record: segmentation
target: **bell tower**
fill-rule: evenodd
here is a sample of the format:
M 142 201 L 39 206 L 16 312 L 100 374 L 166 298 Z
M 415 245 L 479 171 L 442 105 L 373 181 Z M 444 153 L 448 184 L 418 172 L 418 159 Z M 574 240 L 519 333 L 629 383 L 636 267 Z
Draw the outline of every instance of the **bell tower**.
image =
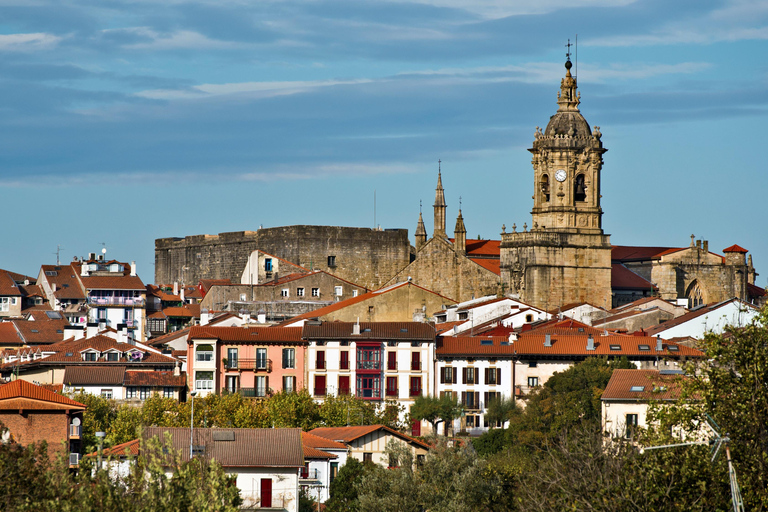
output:
M 579 110 L 580 99 L 576 79 L 571 73 L 572 64 L 568 53 L 565 65 L 566 73 L 561 82 L 557 97 L 558 109 L 543 132 L 537 126 L 531 151 L 534 171 L 534 188 L 532 218 L 534 228 L 576 233 L 602 233 L 602 216 L 600 188 L 601 171 L 603 163 L 602 154 L 607 151 L 602 145 L 599 126 L 592 131 Z

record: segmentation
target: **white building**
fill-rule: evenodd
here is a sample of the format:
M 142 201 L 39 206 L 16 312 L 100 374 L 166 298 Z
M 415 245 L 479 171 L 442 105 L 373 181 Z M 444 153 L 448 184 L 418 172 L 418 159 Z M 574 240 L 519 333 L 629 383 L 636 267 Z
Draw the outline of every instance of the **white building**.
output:
M 329 497 L 329 487 L 338 474 L 340 468 L 345 465 L 349 454 L 349 447 L 343 443 L 315 435 L 304 431 L 302 437 L 305 465 L 301 472 L 299 482 L 301 487 L 306 489 L 310 497 L 321 503 L 325 502 Z
M 437 323 L 453 323 L 452 329 L 440 333 L 445 336 L 472 335 L 487 329 L 499 326 L 519 328 L 525 324 L 529 324 L 551 318 L 548 313 L 518 300 L 505 297 L 488 296 L 449 306 L 433 315 Z
M 701 306 L 681 316 L 644 330 L 647 335 L 652 336 L 659 335 L 666 339 L 690 337 L 702 339 L 706 333 L 713 333 L 718 334 L 722 333 L 727 325 L 739 327 L 748 325 L 760 313 L 758 308 L 744 301 L 735 298 L 715 304 Z

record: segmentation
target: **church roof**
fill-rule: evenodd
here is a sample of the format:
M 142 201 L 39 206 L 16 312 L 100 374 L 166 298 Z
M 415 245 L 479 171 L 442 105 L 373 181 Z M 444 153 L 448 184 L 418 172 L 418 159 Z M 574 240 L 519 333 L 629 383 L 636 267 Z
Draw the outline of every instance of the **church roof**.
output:
M 748 253 L 748 250 L 736 244 L 733 245 L 723 250 L 724 253 Z
M 611 269 L 611 287 L 614 289 L 629 289 L 652 290 L 656 288 L 652 283 L 629 269 L 621 263 L 613 263 Z
M 494 259 L 470 258 L 470 260 L 493 273 L 500 276 L 500 260 Z

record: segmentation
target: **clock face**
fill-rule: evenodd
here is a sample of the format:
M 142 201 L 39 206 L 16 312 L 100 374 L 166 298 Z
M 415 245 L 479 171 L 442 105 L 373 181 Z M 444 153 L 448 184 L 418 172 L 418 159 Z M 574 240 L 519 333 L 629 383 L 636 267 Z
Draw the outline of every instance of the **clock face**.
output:
M 555 176 L 556 180 L 560 182 L 566 181 L 565 180 L 567 176 L 566 172 L 562 169 L 560 169 L 556 171 Z

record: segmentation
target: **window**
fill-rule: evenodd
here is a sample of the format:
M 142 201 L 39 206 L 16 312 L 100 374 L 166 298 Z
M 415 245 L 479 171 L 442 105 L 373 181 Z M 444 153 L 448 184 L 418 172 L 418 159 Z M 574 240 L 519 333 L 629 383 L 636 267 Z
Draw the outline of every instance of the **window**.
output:
M 328 267 L 335 267 L 336 265 L 336 257 L 335 255 L 331 255 L 327 257 L 327 261 Z
M 444 367 L 440 369 L 440 384 L 457 384 L 457 373 L 455 368 L 451 367 Z
M 98 308 L 97 309 L 97 316 L 98 320 L 106 320 L 107 316 L 107 312 L 106 308 L 100 308 L 102 307 Z
M 386 377 L 386 397 L 398 397 L 398 392 L 397 377 L 392 376 L 390 377 Z
M 227 375 L 225 382 L 226 390 L 230 393 L 236 393 L 239 388 L 239 377 L 235 375 Z
M 418 377 L 410 377 L 410 381 L 409 396 L 414 397 L 420 396 L 422 393 L 421 382 L 422 384 L 422 379 L 419 375 Z
M 612 344 L 610 346 L 610 350 L 615 351 L 621 350 L 621 346 L 620 345 Z
M 9 311 L 9 298 L 7 297 L 0 297 L 0 311 L 5 312 Z
M 213 371 L 199 371 L 195 373 L 196 378 L 195 381 L 195 390 L 210 390 L 214 389 L 213 382 Z
M 379 348 L 371 347 L 361 347 L 357 349 L 357 369 L 362 370 L 381 370 L 381 351 Z
M 296 292 L 297 297 L 303 297 L 304 295 L 304 291 L 305 291 L 303 287 L 298 287 L 297 290 L 297 294 Z
M 163 397 L 166 398 L 175 398 L 175 389 L 172 387 L 166 386 L 164 387 L 163 388 Z
M 339 469 L 338 464 L 340 463 L 336 462 L 331 462 L 330 465 L 330 483 L 332 483 L 334 479 L 338 476 Z
M 358 295 L 358 290 L 353 290 L 352 295 L 353 297 L 357 297 Z
M 295 369 L 295 348 L 284 348 L 282 351 L 282 369 Z
M 316 353 L 316 364 L 315 368 L 318 370 L 323 370 L 326 368 L 325 361 L 325 351 L 323 350 L 318 350 Z
M 213 345 L 198 345 L 196 349 L 196 361 L 201 362 L 209 362 L 213 360 Z
M 626 414 L 626 430 L 625 437 L 628 439 L 632 438 L 637 429 L 638 423 L 638 414 Z
M 538 377 L 528 377 L 528 386 L 531 387 L 538 387 L 539 383 L 539 381 Z
M 644 386 L 632 386 L 630 389 L 631 392 L 643 392 L 644 390 Z
M 106 354 L 106 360 L 109 361 L 118 361 L 119 359 L 120 354 L 116 352 L 110 352 Z
M 340 354 L 340 369 L 343 370 L 349 370 L 349 351 L 341 351 Z
M 268 365 L 267 354 L 267 348 L 256 348 L 256 370 L 266 370 Z
M 481 417 L 478 415 L 467 415 L 465 416 L 466 426 L 468 428 L 482 427 L 481 421 Z
M 285 288 L 281 290 L 281 297 L 289 297 L 289 289 Z
M 462 370 L 463 379 L 462 380 L 463 384 L 478 384 L 478 373 L 476 368 L 472 367 L 467 367 Z
M 101 392 L 101 397 L 107 399 L 112 399 L 113 397 L 112 389 L 102 389 Z
M 480 405 L 479 400 L 479 392 L 462 392 L 462 403 L 466 409 L 479 409 Z
M 283 376 L 282 381 L 283 391 L 288 392 L 296 392 L 296 376 Z
M 363 457 L 363 462 L 372 462 L 372 452 L 364 452 Z
M 650 350 L 650 346 L 646 344 L 642 344 L 638 345 L 638 350 L 643 351 L 648 351 Z
M 363 398 L 370 398 L 377 399 L 381 398 L 381 377 L 379 376 L 357 375 L 357 396 Z
M 486 368 L 485 371 L 485 383 L 488 385 L 497 385 L 501 383 L 501 368 Z
M 337 296 L 342 296 L 343 294 L 343 286 L 335 286 L 334 289 L 334 295 Z
M 326 396 L 326 375 L 315 375 L 314 380 L 314 396 Z
M 86 361 L 97 361 L 98 357 L 98 353 L 94 352 L 87 352 L 83 354 L 83 360 Z
M 586 191 L 587 187 L 585 183 L 585 178 L 584 174 L 580 174 L 576 176 L 574 187 L 574 201 L 584 202 L 586 199 Z
M 412 352 L 411 355 L 411 371 L 421 371 L 420 352 Z
M 240 301 L 242 302 L 246 301 L 247 297 L 248 296 L 244 293 L 240 294 Z
M 547 174 L 543 174 L 540 182 L 540 186 L 542 197 L 544 202 L 549 202 L 550 198 L 550 191 L 549 178 Z
M 338 396 L 347 395 L 351 394 L 350 385 L 350 378 L 347 374 L 347 376 L 339 376 L 338 385 Z
M 273 268 L 272 262 L 272 258 L 265 258 L 264 261 L 264 268 L 265 272 L 272 272 Z
M 151 388 L 146 386 L 143 386 L 139 388 L 139 399 L 142 400 L 147 400 L 151 395 Z
M 126 390 L 126 398 L 136 398 L 138 395 L 138 388 L 134 386 L 128 386 Z
M 265 376 L 256 376 L 255 381 L 255 397 L 265 397 L 269 390 L 269 377 Z
M 319 297 L 320 295 L 320 293 L 319 288 L 313 287 L 311 290 L 311 296 L 314 297 Z
M 532 361 L 528 363 L 529 368 L 536 368 L 537 366 L 537 361 Z
M 501 393 L 499 392 L 485 392 L 484 394 L 485 404 L 485 408 L 488 408 L 491 403 L 497 401 L 501 400 Z

